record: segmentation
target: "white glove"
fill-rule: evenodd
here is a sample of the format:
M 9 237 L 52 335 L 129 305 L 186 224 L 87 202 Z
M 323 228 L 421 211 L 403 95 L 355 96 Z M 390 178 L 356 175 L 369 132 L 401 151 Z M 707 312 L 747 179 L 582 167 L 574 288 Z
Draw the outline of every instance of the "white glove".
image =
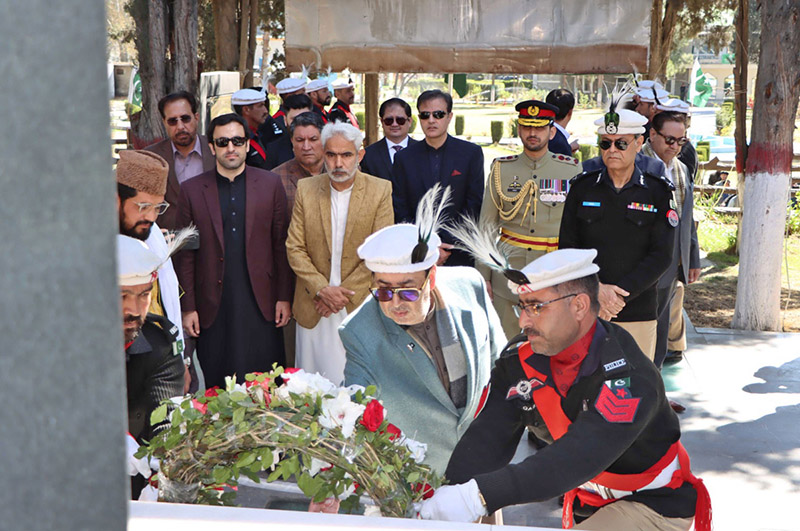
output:
M 138 443 L 128 432 L 126 439 L 126 445 L 128 460 L 128 471 L 130 476 L 134 476 L 140 473 L 146 478 L 149 478 L 151 474 L 151 470 L 146 458 L 139 458 L 133 457 L 140 447 Z
M 482 516 L 486 515 L 487 511 L 481 500 L 479 487 L 474 479 L 464 484 L 438 487 L 432 497 L 422 502 L 420 517 L 424 519 L 466 522 L 475 522 Z

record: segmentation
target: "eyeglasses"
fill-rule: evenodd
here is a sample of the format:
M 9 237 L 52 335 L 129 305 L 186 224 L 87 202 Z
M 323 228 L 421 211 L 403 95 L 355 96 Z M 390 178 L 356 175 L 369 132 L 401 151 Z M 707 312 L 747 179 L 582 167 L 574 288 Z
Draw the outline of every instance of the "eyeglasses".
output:
M 609 149 L 613 144 L 619 151 L 626 151 L 630 144 L 625 140 L 621 139 L 617 139 L 613 141 L 606 139 L 604 139 L 598 142 L 598 147 L 604 151 Z
M 185 124 L 189 123 L 192 119 L 192 116 L 188 114 L 184 114 L 179 117 L 171 117 L 166 120 L 167 124 L 171 126 L 175 126 L 178 124 L 178 120 Z
M 396 121 L 397 125 L 403 126 L 406 123 L 408 119 L 404 117 L 391 117 L 391 116 L 383 119 L 383 123 L 387 126 L 393 125 Z M 439 112 L 441 111 L 436 111 Z
M 396 293 L 401 300 L 408 302 L 416 302 L 420 297 L 422 292 L 428 283 L 430 277 L 428 275 L 420 288 L 407 288 L 403 287 L 395 288 L 382 287 L 369 289 L 374 298 L 380 302 L 390 302 Z
M 155 210 L 158 215 L 162 214 L 167 210 L 170 205 L 166 202 L 156 204 L 144 202 L 137 202 L 133 203 L 138 207 L 140 214 L 151 210 Z
M 518 318 L 523 310 L 528 317 L 534 317 L 539 315 L 542 308 L 552 303 L 571 297 L 578 295 L 577 293 L 563 296 L 546 302 L 525 304 L 521 302 L 513 306 L 516 314 Z
M 229 142 L 232 142 L 234 146 L 239 147 L 243 146 L 247 140 L 247 138 L 241 136 L 231 137 L 233 138 L 222 137 L 214 139 L 214 144 L 220 148 L 224 148 L 228 146 Z
M 667 145 L 672 146 L 677 142 L 678 146 L 684 146 L 688 141 L 689 143 L 689 138 L 685 137 L 676 137 L 665 135 L 654 129 L 652 129 L 655 133 L 662 137 Z
M 448 114 L 444 111 L 440 110 L 437 110 L 432 112 L 426 111 L 418 112 L 420 119 L 425 120 L 429 119 L 432 114 L 435 119 L 440 120 L 444 118 Z

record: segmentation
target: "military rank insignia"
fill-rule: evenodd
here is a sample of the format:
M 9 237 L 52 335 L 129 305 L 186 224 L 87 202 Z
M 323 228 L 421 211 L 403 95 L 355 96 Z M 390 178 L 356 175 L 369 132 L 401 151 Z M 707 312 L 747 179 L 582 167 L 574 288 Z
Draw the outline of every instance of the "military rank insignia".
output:
M 641 211 L 648 212 L 657 212 L 657 208 L 653 205 L 633 202 L 627 205 L 628 209 Z
M 679 222 L 679 217 L 676 211 L 672 209 L 670 209 L 667 214 L 667 219 L 669 223 L 673 228 L 678 226 Z
M 519 181 L 519 177 L 515 175 L 512 181 L 509 185 L 507 189 L 507 192 L 513 193 L 517 193 L 521 190 L 522 186 L 520 182 Z
M 506 400 L 510 400 L 518 398 L 526 401 L 530 400 L 532 391 L 545 384 L 536 378 L 528 380 L 520 380 L 516 385 L 509 388 L 507 392 Z
M 612 423 L 633 423 L 641 398 L 637 398 L 633 397 L 630 391 L 630 378 L 617 378 L 615 379 L 606 380 L 600 391 L 595 402 L 594 407 L 605 420 Z
M 540 182 L 540 192 L 539 196 L 541 201 L 546 202 L 550 202 L 561 203 L 566 201 L 566 199 L 570 185 L 568 180 L 552 179 L 542 179 Z

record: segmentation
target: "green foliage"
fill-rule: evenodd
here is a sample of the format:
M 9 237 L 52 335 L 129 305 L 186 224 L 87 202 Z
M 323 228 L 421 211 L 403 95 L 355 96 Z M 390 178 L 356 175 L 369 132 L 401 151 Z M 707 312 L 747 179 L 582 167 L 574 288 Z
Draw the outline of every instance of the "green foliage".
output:
M 710 258 L 713 253 L 721 256 L 714 258 L 715 262 L 726 262 L 725 256 L 735 255 L 737 244 L 737 219 L 735 215 L 727 213 L 721 213 L 713 210 L 719 203 L 722 192 L 721 190 L 709 195 L 696 195 L 694 205 L 695 219 L 700 221 L 698 225 L 698 239 L 700 247 L 708 253 Z M 732 265 L 738 262 L 738 258 L 734 258 Z
M 416 127 L 417 123 L 417 116 L 412 114 L 411 121 L 410 130 L 409 128 L 409 133 L 413 133 Z
M 800 234 L 800 191 L 796 191 L 794 195 L 788 209 L 786 230 L 788 235 L 796 234 Z
M 492 142 L 495 144 L 499 143 L 503 136 L 503 121 L 491 121 L 491 134 Z
M 721 108 L 717 112 L 715 118 L 716 122 L 717 133 L 724 136 L 728 136 L 732 134 L 732 129 L 734 118 L 734 107 L 733 102 L 728 100 L 724 102 Z
M 455 136 L 462 136 L 464 131 L 465 121 L 465 117 L 462 115 L 455 115 Z
M 509 128 L 512 139 L 518 136 L 518 119 L 516 115 L 512 116 L 509 120 Z
M 355 116 L 358 122 L 362 128 L 365 127 L 366 122 L 365 121 L 365 115 L 364 111 L 359 111 L 355 113 Z
M 705 162 L 710 160 L 710 142 L 706 141 L 699 141 L 696 146 L 696 150 L 699 162 Z
M 585 161 L 592 158 L 598 156 L 599 152 L 597 145 L 584 144 L 580 144 L 578 152 L 576 154 L 580 161 Z

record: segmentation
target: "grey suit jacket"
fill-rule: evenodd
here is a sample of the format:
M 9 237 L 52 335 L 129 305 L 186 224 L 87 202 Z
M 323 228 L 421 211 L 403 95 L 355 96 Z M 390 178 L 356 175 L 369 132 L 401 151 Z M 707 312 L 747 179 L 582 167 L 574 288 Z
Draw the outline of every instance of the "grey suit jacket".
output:
M 176 229 L 177 208 L 177 204 L 180 191 L 180 185 L 177 179 L 174 166 L 174 159 L 172 147 L 170 138 L 167 138 L 145 148 L 159 155 L 166 160 L 169 165 L 169 169 L 165 201 L 171 205 L 165 213 L 158 217 L 157 222 L 160 227 L 170 230 Z M 216 166 L 216 160 L 210 149 L 206 136 L 202 135 L 198 135 L 200 142 L 200 147 L 202 155 L 203 173 L 213 170 Z
M 338 330 L 346 351 L 345 384 L 376 385 L 378 395 L 387 409 L 387 419 L 411 438 L 428 445 L 424 462 L 442 474 L 456 444 L 477 414 L 495 362 L 506 342 L 502 326 L 488 296 L 483 279 L 475 269 L 464 267 L 439 267 L 436 271 L 436 285 L 446 308 L 444 314 L 453 327 L 439 326 L 440 341 L 460 344 L 466 359 L 467 381 L 467 403 L 462 412 L 456 408 L 438 377 L 436 369 L 424 350 L 405 329 L 384 315 L 377 301 L 371 296 L 353 313 L 348 316 Z M 446 328 L 451 328 L 458 337 L 441 337 Z

